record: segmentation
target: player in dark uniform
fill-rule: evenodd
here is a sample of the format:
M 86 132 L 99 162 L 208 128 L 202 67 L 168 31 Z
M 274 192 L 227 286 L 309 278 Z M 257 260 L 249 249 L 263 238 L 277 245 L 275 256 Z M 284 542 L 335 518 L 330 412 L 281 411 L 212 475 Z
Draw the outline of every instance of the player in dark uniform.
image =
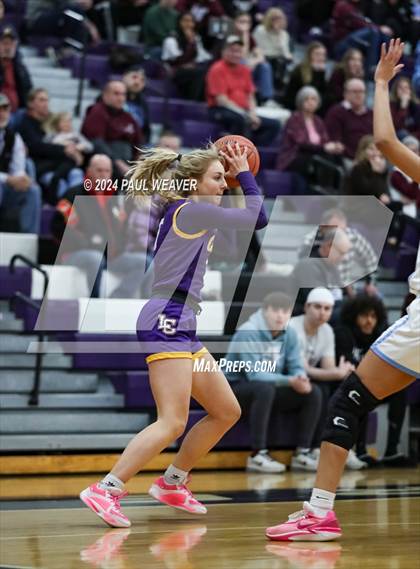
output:
M 162 188 L 159 194 L 168 204 L 157 235 L 153 262 L 154 278 L 152 297 L 143 308 L 138 319 L 137 334 L 149 368 L 149 377 L 157 408 L 158 419 L 133 438 L 110 473 L 100 482 L 84 490 L 80 495 L 83 502 L 112 527 L 128 527 L 131 523 L 121 510 L 119 500 L 124 494 L 124 484 L 154 457 L 183 434 L 187 422 L 191 395 L 209 413 L 188 432 L 173 462 L 162 476 L 155 481 L 148 493 L 161 502 L 194 514 L 206 514 L 206 507 L 196 500 L 186 486 L 188 474 L 200 458 L 204 457 L 240 417 L 240 407 L 223 373 L 214 366 L 214 359 L 196 336 L 196 316 L 200 311 L 201 291 L 208 258 L 218 228 L 245 230 L 259 229 L 268 224 L 262 198 L 253 176 L 249 170 L 245 152 L 237 145 L 220 153 L 213 147 L 188 153 L 182 156 L 168 150 L 156 149 L 147 153 L 145 159 L 139 162 L 131 179 L 153 194 L 153 186 Z M 226 188 L 225 175 L 236 177 L 245 195 L 246 208 L 222 208 L 222 196 Z M 194 372 L 193 363 L 196 358 L 204 358 L 214 371 Z M 178 184 L 177 192 L 159 184 L 165 177 Z M 191 181 L 197 182 L 195 191 L 181 191 L 189 186 Z M 229 167 L 227 175 L 221 161 L 220 154 Z

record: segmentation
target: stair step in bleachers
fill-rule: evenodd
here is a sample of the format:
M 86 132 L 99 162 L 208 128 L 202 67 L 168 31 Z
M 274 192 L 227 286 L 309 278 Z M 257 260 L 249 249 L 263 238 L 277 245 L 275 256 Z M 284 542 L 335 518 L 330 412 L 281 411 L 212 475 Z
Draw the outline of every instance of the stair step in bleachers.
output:
M 124 401 L 124 395 L 108 393 L 93 393 L 88 397 L 84 394 L 75 394 L 64 393 L 62 394 L 40 394 L 38 409 L 61 409 L 61 410 L 85 408 L 95 409 L 108 408 L 119 408 L 123 407 Z M 27 395 L 13 394 L 2 394 L 0 401 L 0 409 L 20 409 L 24 410 L 34 408 L 29 406 Z
M 15 353 L 19 354 L 26 353 L 29 346 L 31 342 L 36 342 L 38 339 L 38 337 L 34 335 L 27 335 L 23 336 L 12 334 L 1 334 L 0 343 L 1 354 Z
M 59 393 L 74 392 L 93 393 L 97 391 L 98 383 L 98 377 L 94 374 L 70 374 L 63 371 L 58 371 L 44 370 L 41 374 L 41 380 L 40 393 Z M 34 374 L 33 370 L 2 370 L 0 380 L 0 393 L 28 393 L 32 390 L 34 381 Z
M 0 331 L 7 331 L 7 332 L 11 331 L 18 332 L 23 331 L 24 327 L 22 321 L 18 320 L 4 320 L 0 317 Z
M 25 368 L 34 369 L 36 360 L 36 354 L 8 353 L 0 353 L 0 368 Z M 72 363 L 70 356 L 66 356 L 59 354 L 44 354 L 42 362 L 43 369 L 53 368 L 51 369 L 71 369 Z
M 47 81 L 53 78 L 57 81 L 68 79 L 71 80 L 72 78 L 70 70 L 63 68 L 52 68 L 48 66 L 44 65 L 45 66 L 35 66 L 31 71 L 31 77 L 33 81 L 37 83 L 44 79 Z
M 36 262 L 38 253 L 38 236 L 34 234 L 10 233 L 0 233 L 0 266 L 7 266 L 14 254 L 21 254 L 29 258 L 31 261 Z
M 133 437 L 134 433 L 98 433 L 97 432 L 84 434 L 57 434 L 15 435 L 2 435 L 0 438 L 0 451 L 62 451 L 85 450 L 103 450 L 107 452 L 114 450 L 123 450 Z
M 66 412 L 62 410 L 30 408 L 23 411 L 6 409 L 1 410 L 0 427 L 2 435 L 11 434 L 52 433 L 57 434 L 90 433 L 117 433 L 138 432 L 149 424 L 149 414 L 144 414 L 114 411 L 95 411 L 93 414 L 91 410 L 74 410 Z

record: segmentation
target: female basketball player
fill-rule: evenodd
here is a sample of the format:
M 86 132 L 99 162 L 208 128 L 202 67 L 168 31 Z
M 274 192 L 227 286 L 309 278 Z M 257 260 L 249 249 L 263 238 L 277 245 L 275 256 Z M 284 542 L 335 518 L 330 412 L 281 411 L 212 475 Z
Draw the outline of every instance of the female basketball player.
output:
M 254 178 L 249 169 L 245 151 L 237 145 L 221 153 L 229 168 L 227 174 L 215 147 L 193 151 L 182 156 L 169 150 L 159 149 L 151 150 L 135 168 L 132 179 L 147 188 L 166 188 L 156 182 L 168 179 L 185 188 L 196 186 L 196 191 L 177 193 L 161 190 L 161 196 L 169 203 L 156 239 L 154 259 L 154 282 L 152 296 L 141 311 L 137 325 L 137 334 L 148 363 L 150 383 L 157 409 L 157 420 L 133 438 L 110 473 L 102 480 L 81 492 L 80 497 L 86 505 L 112 527 L 129 527 L 131 523 L 121 510 L 119 500 L 124 494 L 124 484 L 165 448 L 183 434 L 188 418 L 191 395 L 209 413 L 188 432 L 173 462 L 162 476 L 155 481 L 148 492 L 159 501 L 194 514 L 206 514 L 206 507 L 196 500 L 186 486 L 188 474 L 200 458 L 204 457 L 209 451 L 240 417 L 240 407 L 224 375 L 219 371 L 195 372 L 192 363 L 197 358 L 203 358 L 212 364 L 203 369 L 215 369 L 214 360 L 196 336 L 196 316 L 199 312 L 200 293 L 208 257 L 211 251 L 217 228 L 256 229 L 266 226 L 267 220 L 260 194 Z M 226 187 L 225 175 L 236 177 L 246 197 L 246 209 L 228 209 L 219 206 Z
M 379 337 L 354 372 L 350 374 L 330 401 L 329 412 L 322 445 L 317 476 L 309 503 L 304 501 L 303 510 L 291 515 L 286 522 L 266 530 L 267 538 L 280 541 L 328 541 L 341 536 L 341 528 L 333 509 L 336 490 L 340 480 L 348 452 L 355 442 L 361 417 L 376 407 L 382 399 L 404 388 L 420 376 L 420 248 L 417 257 L 416 268 L 409 280 L 410 290 L 417 296 L 407 309 L 407 316 L 399 320 Z M 398 39 L 390 42 L 388 50 L 382 45 L 381 57 L 375 74 L 374 129 L 375 142 L 386 157 L 414 180 L 420 181 L 420 158 L 397 140 L 392 121 L 389 102 L 388 83 L 403 66 L 398 64 L 405 46 Z

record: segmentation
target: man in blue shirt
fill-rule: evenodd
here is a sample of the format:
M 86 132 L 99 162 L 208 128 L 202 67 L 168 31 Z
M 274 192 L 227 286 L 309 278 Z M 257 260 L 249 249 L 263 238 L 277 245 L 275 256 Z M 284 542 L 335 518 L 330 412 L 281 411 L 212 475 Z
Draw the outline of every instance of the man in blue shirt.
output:
M 253 451 L 247 462 L 247 470 L 258 472 L 277 473 L 285 471 L 285 466 L 268 455 L 267 441 L 270 418 L 273 413 L 295 413 L 297 421 L 297 447 L 290 467 L 295 470 L 316 471 L 317 461 L 310 454 L 312 440 L 321 410 L 322 397 L 318 387 L 311 384 L 305 372 L 296 332 L 290 327 L 286 328 L 291 315 L 292 307 L 291 299 L 282 293 L 270 293 L 264 300 L 262 308 L 252 315 L 237 331 L 232 338 L 226 357 L 226 375 L 241 406 L 243 415 L 248 419 Z

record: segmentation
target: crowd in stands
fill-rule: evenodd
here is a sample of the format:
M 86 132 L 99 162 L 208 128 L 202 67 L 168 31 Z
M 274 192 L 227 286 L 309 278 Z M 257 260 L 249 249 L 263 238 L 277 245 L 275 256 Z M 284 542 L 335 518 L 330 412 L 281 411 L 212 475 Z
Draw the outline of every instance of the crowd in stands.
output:
M 358 364 L 371 345 L 387 327 L 386 308 L 378 297 L 363 294 L 350 298 L 343 304 L 334 327 L 329 324 L 335 303 L 331 290 L 318 286 L 310 291 L 305 301 L 303 314 L 292 317 L 292 299 L 282 293 L 271 293 L 264 299 L 262 307 L 240 326 L 232 338 L 226 357 L 228 362 L 245 361 L 248 365 L 238 372 L 228 372 L 227 376 L 249 426 L 252 452 L 247 461 L 247 469 L 252 472 L 280 473 L 285 471 L 285 465 L 270 457 L 268 445 L 270 425 L 277 414 L 294 414 L 297 419 L 297 447 L 291 460 L 291 470 L 315 472 L 317 468 L 324 424 L 329 400 L 342 381 Z M 411 463 L 397 452 L 406 410 L 406 390 L 387 398 L 389 426 L 384 464 L 390 466 L 403 466 Z M 346 464 L 348 469 L 357 470 L 378 465 L 378 461 L 367 452 L 368 419 L 366 415 L 360 429 L 357 444 L 349 454 Z M 255 371 L 256 360 L 263 362 L 275 362 L 275 371 Z
M 61 39 L 65 50 L 69 39 L 94 47 L 114 37 L 119 28 L 135 24 L 139 27 L 139 40 L 145 61 L 151 59 L 161 63 L 180 98 L 207 103 L 209 117 L 222 131 L 248 136 L 258 147 L 269 147 L 277 150 L 276 168 L 293 173 L 295 193 L 311 193 L 311 188 L 325 182 L 319 174 L 320 165 L 340 173 L 328 187 L 348 195 L 375 195 L 388 205 L 391 199 L 406 207 L 403 211 L 417 217 L 418 189 L 391 173 L 377 150 L 362 151 L 358 144 L 372 133 L 371 84 L 373 67 L 377 60 L 380 42 L 398 33 L 407 41 L 407 70 L 394 81 L 391 94 L 393 119 L 400 138 L 419 135 L 420 111 L 415 85 L 411 83 L 411 75 L 416 75 L 418 64 L 414 59 L 420 21 L 418 11 L 405 0 L 381 0 L 373 4 L 355 0 L 339 0 L 321 3 L 318 17 L 311 15 L 306 1 L 297 2 L 292 13 L 287 2 L 260 10 L 259 1 L 233 2 L 194 0 L 120 0 L 112 3 L 111 14 L 105 13 L 100 2 L 89 0 L 54 1 L 50 0 L 27 0 L 24 20 L 19 30 L 6 22 L 0 30 L 0 92 L 9 98 L 12 125 L 23 137 L 29 159 L 35 164 L 37 182 L 42 190 L 43 200 L 54 204 L 67 189 L 79 183 L 93 152 L 111 156 L 114 176 L 124 177 L 139 147 L 152 143 L 145 68 L 140 62 L 126 67 L 119 80 L 105 78 L 100 97 L 86 111 L 81 130 L 87 141 L 71 135 L 72 128 L 50 114 L 47 91 L 32 90 L 31 78 L 18 49 L 20 32 L 24 38 L 48 35 Z M 288 14 L 294 20 L 289 30 Z M 398 187 L 391 193 L 393 179 Z M 182 146 L 188 146 L 188 140 L 182 140 Z M 296 46 L 306 44 L 304 51 Z
M 420 119 L 420 12 L 407 0 L 303 0 L 262 4 L 257 0 L 115 0 L 108 14 L 97 0 L 27 0 L 25 17 L 20 29 L 6 22 L 0 29 L 0 229 L 39 234 L 43 203 L 56 207 L 50 230 L 59 248 L 59 261 L 79 267 L 85 274 L 93 297 L 105 294 L 101 277 L 105 268 L 124 276 L 111 296 L 129 298 L 149 295 L 152 275 L 145 276 L 159 222 L 159 208 L 148 211 L 138 204 L 129 210 L 113 182 L 123 180 L 141 149 L 153 144 L 179 151 L 190 143 L 164 124 L 158 140 L 153 134 L 147 93 L 147 62 L 156 62 L 181 99 L 200 102 L 221 132 L 247 136 L 260 148 L 270 147 L 276 152 L 275 168 L 293 174 L 293 194 L 313 194 L 323 183 L 319 167 L 340 173 L 322 191 L 343 196 L 374 196 L 392 211 L 420 219 L 420 192 L 418 184 L 388 164 L 373 141 L 372 80 L 381 42 L 398 35 L 406 41 L 405 68 L 391 86 L 392 113 L 399 139 L 419 153 Z M 294 469 L 316 471 L 326 406 L 336 388 L 386 326 L 386 311 L 374 283 L 378 258 L 367 238 L 349 223 L 341 209 L 325 211 L 319 231 L 306 235 L 290 280 L 292 290 L 299 290 L 292 318 L 293 301 L 280 291 L 266 297 L 260 309 L 236 331 L 226 357 L 233 359 L 266 358 L 276 362 L 276 373 L 232 374 L 229 379 L 249 424 L 253 451 L 247 462 L 250 471 L 279 473 L 286 469 L 267 452 L 270 418 L 277 413 L 293 413 L 299 418 L 298 446 L 291 462 Z M 47 89 L 35 88 L 18 47 L 32 37 L 54 36 L 63 42 L 58 50 L 78 49 L 86 43 L 89 50 L 116 39 L 117 30 L 137 24 L 144 60 L 125 67 L 119 77 L 104 77 L 99 97 L 88 106 L 79 130 L 74 128 L 70 114 L 52 112 Z M 389 430 L 386 461 L 402 465 L 397 449 L 406 408 L 404 391 L 389 398 Z M 373 463 L 366 450 L 366 422 L 354 452 L 349 453 L 348 467 L 357 469 Z M 368 276 L 362 283 L 348 285 L 356 262 Z M 87 180 L 108 190 L 89 193 L 83 183 Z M 402 227 L 393 224 L 389 237 L 397 244 Z M 376 222 L 357 211 L 359 221 L 372 225 Z M 239 352 L 235 344 L 238 340 L 250 349 Z M 304 288 L 312 278 L 320 288 Z M 104 234 L 108 245 L 107 262 L 104 257 Z M 289 26 L 291 3 L 295 22 Z M 65 230 L 69 230 L 67 242 L 61 242 Z M 313 258 L 325 259 L 325 263 L 313 264 Z M 347 214 L 352 209 L 343 199 Z

